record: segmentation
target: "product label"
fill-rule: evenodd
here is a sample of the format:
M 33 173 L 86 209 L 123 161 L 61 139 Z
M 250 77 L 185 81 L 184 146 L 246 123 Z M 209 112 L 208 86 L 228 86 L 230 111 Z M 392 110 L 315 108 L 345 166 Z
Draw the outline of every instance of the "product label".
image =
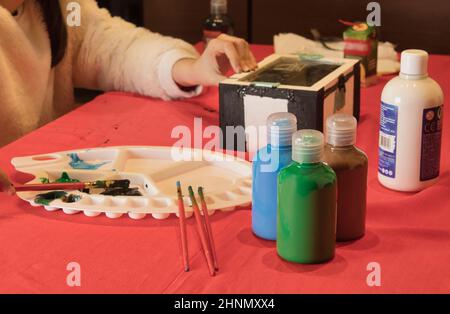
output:
M 420 178 L 421 181 L 426 181 L 439 177 L 440 167 L 441 139 L 442 139 L 442 106 L 432 108 L 428 108 L 423 111 L 422 124 L 422 132 L 421 155 Z
M 379 162 L 378 171 L 383 175 L 392 178 L 396 178 L 396 163 L 397 141 L 398 110 L 397 106 L 392 105 L 382 102 L 381 107 L 380 125 L 379 144 Z
M 369 40 L 364 40 L 350 39 L 346 38 L 344 41 L 345 44 L 344 49 L 344 54 L 346 55 L 361 56 L 367 56 L 370 54 L 371 48 L 371 41 Z

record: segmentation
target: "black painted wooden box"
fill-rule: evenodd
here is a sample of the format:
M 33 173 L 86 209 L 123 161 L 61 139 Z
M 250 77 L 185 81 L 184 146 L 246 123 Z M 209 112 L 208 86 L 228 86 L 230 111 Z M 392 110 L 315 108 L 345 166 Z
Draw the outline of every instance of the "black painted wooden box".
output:
M 249 147 L 249 126 L 258 128 L 265 125 L 267 117 L 271 114 L 277 112 L 290 112 L 296 115 L 298 122 L 298 129 L 313 129 L 324 131 L 325 122 L 328 116 L 334 113 L 347 113 L 352 114 L 359 120 L 360 102 L 360 68 L 358 60 L 350 59 L 322 58 L 313 58 L 309 56 L 287 55 L 273 55 L 268 57 L 261 62 L 257 71 L 250 73 L 237 74 L 219 84 L 220 119 L 220 126 L 224 135 L 221 147 L 231 150 L 237 150 L 239 141 L 243 139 L 247 142 L 245 146 L 248 151 L 253 152 Z M 260 139 L 256 148 L 260 148 L 266 144 L 264 135 L 259 135 Z M 228 127 L 235 127 L 233 131 Z

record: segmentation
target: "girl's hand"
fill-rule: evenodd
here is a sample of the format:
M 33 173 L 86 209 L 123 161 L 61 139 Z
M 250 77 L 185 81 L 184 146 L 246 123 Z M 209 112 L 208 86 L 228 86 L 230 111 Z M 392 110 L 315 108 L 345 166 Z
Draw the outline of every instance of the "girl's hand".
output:
M 231 67 L 237 73 L 245 72 L 257 69 L 257 63 L 255 58 L 250 50 L 247 42 L 243 39 L 228 35 L 223 34 L 209 42 L 205 50 L 199 59 L 183 59 L 175 63 L 172 72 L 174 80 L 180 85 L 185 86 L 208 85 L 216 85 L 221 81 L 225 79 L 225 75 Z
M 6 174 L 0 169 L 0 192 L 6 192 L 11 195 L 13 195 L 15 194 L 15 190 L 13 186 L 9 180 Z

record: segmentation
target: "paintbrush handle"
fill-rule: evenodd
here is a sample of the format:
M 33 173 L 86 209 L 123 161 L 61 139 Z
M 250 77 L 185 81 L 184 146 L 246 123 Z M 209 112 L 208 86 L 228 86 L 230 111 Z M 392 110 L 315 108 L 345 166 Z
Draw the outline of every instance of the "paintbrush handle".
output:
M 188 247 L 187 242 L 186 221 L 184 202 L 182 198 L 181 197 L 178 201 L 179 215 L 179 219 L 181 235 L 182 249 L 184 266 L 186 272 L 190 270 L 189 263 Z
M 118 187 L 125 188 L 129 188 L 130 180 L 125 179 L 123 180 L 102 180 L 90 182 L 84 182 L 62 183 L 35 184 L 19 185 L 15 185 L 16 192 L 33 191 L 44 191 L 67 190 L 82 190 L 88 188 L 114 188 Z
M 214 276 L 215 274 L 214 264 L 212 255 L 209 249 L 209 243 L 207 234 L 204 227 L 200 211 L 191 187 L 189 187 L 190 196 L 191 200 L 197 227 L 197 230 L 199 234 L 201 242 L 201 244 L 205 254 L 209 270 L 211 276 Z
M 85 188 L 85 183 L 54 183 L 50 184 L 36 184 L 18 185 L 14 185 L 15 189 L 18 192 L 35 191 L 45 191 L 66 190 L 81 190 Z
M 214 240 L 212 230 L 211 224 L 209 219 L 209 215 L 206 203 L 203 197 L 201 197 L 201 204 L 203 215 L 203 216 L 205 223 L 206 230 L 208 234 L 209 242 L 212 253 L 214 265 L 215 270 L 218 271 L 219 269 L 217 257 Z
M 203 217 L 206 230 L 208 234 L 208 238 L 213 257 L 214 265 L 216 271 L 219 271 L 218 260 L 215 245 L 212 229 L 212 228 L 209 217 L 209 213 L 203 191 L 203 187 L 199 187 L 198 190 L 198 194 L 200 198 L 201 204 L 201 208 L 203 213 Z
M 214 264 L 212 255 L 210 251 L 209 250 L 209 243 L 208 243 L 206 234 L 204 229 L 200 212 L 198 208 L 198 206 L 194 206 L 194 213 L 196 221 L 197 227 L 203 249 L 205 253 L 206 258 L 209 270 L 211 276 L 214 276 L 215 274 Z

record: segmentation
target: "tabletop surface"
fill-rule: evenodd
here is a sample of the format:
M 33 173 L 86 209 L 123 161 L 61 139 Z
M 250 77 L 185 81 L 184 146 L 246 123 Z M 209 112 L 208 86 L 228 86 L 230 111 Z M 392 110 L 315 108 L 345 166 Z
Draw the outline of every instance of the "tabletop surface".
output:
M 358 129 L 357 146 L 366 152 L 369 158 L 369 169 L 367 211 L 367 231 L 365 237 L 357 242 L 338 244 L 335 259 L 329 263 L 318 265 L 298 265 L 282 261 L 277 255 L 274 242 L 258 239 L 251 233 L 251 210 L 247 208 L 227 213 L 217 213 L 211 217 L 221 271 L 213 278 L 209 276 L 204 258 L 198 243 L 193 218 L 188 221 L 189 250 L 192 270 L 188 273 L 183 272 L 181 259 L 177 218 L 159 221 L 150 217 L 138 222 L 125 217 L 115 220 L 104 217 L 89 218 L 81 214 L 70 216 L 60 212 L 48 212 L 41 208 L 34 208 L 17 198 L 0 194 L 0 293 L 294 293 L 333 293 L 450 292 L 450 125 L 450 114 L 444 114 L 444 127 L 442 148 L 441 179 L 437 184 L 419 193 L 400 193 L 385 189 L 377 181 L 377 151 L 381 89 L 391 77 L 383 77 L 378 84 L 361 90 L 361 117 Z M 171 130 L 178 125 L 194 126 L 194 117 L 203 117 L 203 127 L 218 124 L 218 88 L 207 88 L 201 96 L 191 99 L 167 102 L 161 100 L 114 92 L 102 96 L 7 146 L 0 149 L 0 164 L 15 181 L 25 183 L 28 177 L 13 170 L 10 161 L 13 157 L 84 148 L 126 145 L 171 145 L 177 141 L 171 137 Z M 432 55 L 430 59 L 429 73 L 442 87 L 445 95 L 450 95 L 450 56 Z M 366 269 L 372 261 L 378 263 L 381 270 L 381 287 L 369 287 L 366 280 L 370 272 Z M 70 272 L 66 266 L 73 261 L 80 265 L 81 287 L 68 287 L 66 280 Z M 274 51 L 268 46 L 251 46 L 259 61 Z

